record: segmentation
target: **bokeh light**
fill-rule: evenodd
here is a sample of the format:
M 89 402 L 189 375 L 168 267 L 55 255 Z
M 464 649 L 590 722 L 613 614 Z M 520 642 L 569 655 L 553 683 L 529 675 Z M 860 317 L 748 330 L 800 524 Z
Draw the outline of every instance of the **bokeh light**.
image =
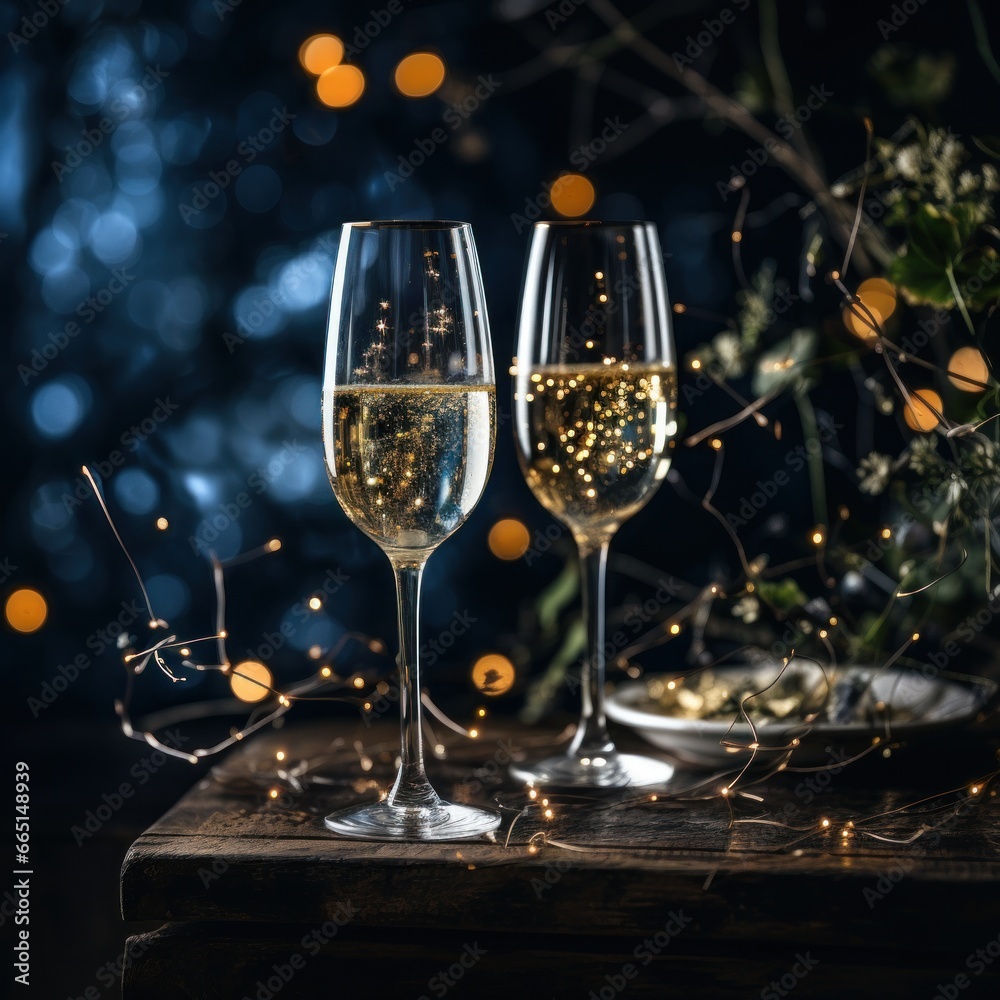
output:
M 875 322 L 884 331 L 884 324 L 893 314 L 897 306 L 896 291 L 889 282 L 881 278 L 872 278 L 864 281 L 859 285 L 854 296 L 871 312 Z M 843 323 L 848 331 L 867 343 L 876 341 L 879 335 L 873 327 L 870 318 L 860 307 L 848 305 L 842 311 Z
M 564 173 L 552 185 L 550 191 L 551 205 L 556 212 L 566 217 L 578 217 L 586 213 L 593 206 L 596 195 L 594 186 L 587 177 L 577 173 Z
M 517 519 L 503 519 L 495 523 L 488 536 L 488 546 L 495 557 L 509 561 L 519 559 L 527 550 L 530 544 L 530 535 L 525 525 Z
M 400 93 L 407 97 L 418 98 L 429 96 L 439 89 L 445 79 L 446 69 L 444 61 L 438 55 L 428 52 L 417 52 L 404 57 L 396 67 L 393 80 Z
M 952 355 L 948 363 L 949 380 L 957 388 L 964 391 L 976 393 L 983 391 L 983 387 L 954 376 L 962 376 L 983 383 L 987 383 L 990 375 L 988 364 L 982 353 L 977 347 L 965 346 L 956 350 Z
M 935 391 L 931 389 L 920 389 L 913 392 L 909 400 L 905 403 L 903 411 L 904 420 L 910 429 L 919 432 L 931 432 L 938 426 L 939 420 L 938 413 L 943 413 L 943 402 L 941 396 Z
M 37 591 L 31 588 L 22 588 L 15 591 L 8 597 L 5 608 L 5 617 L 10 626 L 18 632 L 27 633 L 32 633 L 41 628 L 47 618 L 47 604 L 43 596 Z
M 325 106 L 336 108 L 345 108 L 355 103 L 363 94 L 365 87 L 365 79 L 361 70 L 352 65 L 338 65 L 323 72 L 316 84 L 317 95 Z
M 265 699 L 271 693 L 270 689 L 273 685 L 273 679 L 270 670 L 263 664 L 257 661 L 249 660 L 235 665 L 229 682 L 233 693 L 241 702 L 254 703 Z
M 36 427 L 46 437 L 56 439 L 64 438 L 73 432 L 81 423 L 85 414 L 87 400 L 79 384 L 82 380 L 71 376 L 61 379 L 57 379 L 39 387 L 31 397 L 31 414 Z
M 508 691 L 513 685 L 516 675 L 516 669 L 509 658 L 501 654 L 492 653 L 481 656 L 473 666 L 471 674 L 472 682 L 481 693 L 490 696 L 499 696 Z
M 299 61 L 304 69 L 315 76 L 319 76 L 329 69 L 340 65 L 344 54 L 344 46 L 342 42 L 337 36 L 330 34 L 318 34 L 312 36 L 301 44 L 299 51 Z

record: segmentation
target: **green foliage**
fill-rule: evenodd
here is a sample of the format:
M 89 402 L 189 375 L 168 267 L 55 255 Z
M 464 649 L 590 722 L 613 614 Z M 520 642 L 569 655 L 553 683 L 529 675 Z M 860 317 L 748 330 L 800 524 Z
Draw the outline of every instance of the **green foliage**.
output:
M 807 596 L 796 581 L 790 577 L 781 580 L 765 581 L 758 581 L 755 586 L 755 591 L 761 600 L 777 611 L 785 613 L 804 606 L 808 600 Z

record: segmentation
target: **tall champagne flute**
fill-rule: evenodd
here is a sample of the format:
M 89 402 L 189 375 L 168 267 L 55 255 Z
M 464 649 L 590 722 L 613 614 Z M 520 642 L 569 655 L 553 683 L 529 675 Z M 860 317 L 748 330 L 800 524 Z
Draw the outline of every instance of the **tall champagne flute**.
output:
M 597 787 L 658 784 L 670 780 L 674 768 L 660 760 L 618 752 L 608 732 L 604 707 L 606 648 L 605 631 L 605 581 L 609 544 L 618 527 L 646 504 L 668 472 L 676 430 L 676 371 L 666 287 L 658 238 L 651 222 L 609 223 L 535 223 L 527 255 L 518 328 L 515 395 L 515 427 L 520 463 L 528 485 L 542 505 L 571 531 L 579 550 L 583 606 L 588 648 L 581 672 L 582 714 L 573 742 L 566 753 L 512 769 L 514 776 L 538 785 Z
M 368 839 L 446 840 L 474 838 L 499 826 L 499 815 L 488 810 L 442 801 L 426 777 L 422 743 L 418 615 L 421 576 L 430 553 L 462 525 L 482 495 L 491 468 L 495 438 L 495 380 L 485 300 L 471 226 L 462 222 L 380 222 L 344 224 L 335 271 L 327 335 L 323 400 L 323 430 L 326 464 L 336 498 L 352 521 L 383 549 L 393 568 L 398 596 L 401 762 L 394 785 L 384 801 L 338 811 L 325 818 L 327 828 L 345 836 Z

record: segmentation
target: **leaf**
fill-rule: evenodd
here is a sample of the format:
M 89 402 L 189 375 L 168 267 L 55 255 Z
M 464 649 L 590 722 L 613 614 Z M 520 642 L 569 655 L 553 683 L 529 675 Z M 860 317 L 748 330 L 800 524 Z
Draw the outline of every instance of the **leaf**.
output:
M 753 393 L 757 396 L 762 396 L 773 392 L 780 391 L 803 378 L 802 366 L 816 355 L 817 335 L 814 330 L 807 328 L 799 328 L 792 331 L 790 336 L 760 356 L 755 367 L 752 382 Z
M 956 254 L 961 250 L 965 240 L 960 238 L 958 224 L 956 220 L 940 211 L 937 207 L 926 203 L 920 205 L 911 218 L 907 227 L 907 240 L 908 252 L 917 255 L 927 263 L 942 268 L 952 261 Z
M 973 312 L 981 312 L 997 302 L 1000 297 L 1000 257 L 993 247 L 976 247 L 963 254 L 955 266 L 955 278 L 968 308 Z
M 939 266 L 930 263 L 916 253 L 908 252 L 895 258 L 888 268 L 888 278 L 901 291 L 906 302 L 911 306 L 924 305 L 935 305 L 950 309 L 955 306 L 954 296 L 943 265 Z

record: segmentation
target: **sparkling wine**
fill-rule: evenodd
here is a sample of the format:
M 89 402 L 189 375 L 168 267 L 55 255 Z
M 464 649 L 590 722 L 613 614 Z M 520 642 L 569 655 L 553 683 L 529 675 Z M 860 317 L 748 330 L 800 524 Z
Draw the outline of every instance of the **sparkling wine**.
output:
M 336 496 L 352 521 L 386 550 L 427 550 L 439 544 L 463 523 L 481 496 L 492 464 L 496 414 L 494 386 L 477 385 L 380 384 L 337 387 L 324 427 L 325 456 Z
M 541 503 L 575 532 L 587 537 L 609 535 L 642 507 L 668 471 L 676 426 L 676 371 L 670 366 L 621 363 L 588 368 L 560 365 L 534 367 L 517 388 L 523 395 L 525 417 L 518 421 L 518 433 L 522 436 L 521 459 L 527 482 Z

